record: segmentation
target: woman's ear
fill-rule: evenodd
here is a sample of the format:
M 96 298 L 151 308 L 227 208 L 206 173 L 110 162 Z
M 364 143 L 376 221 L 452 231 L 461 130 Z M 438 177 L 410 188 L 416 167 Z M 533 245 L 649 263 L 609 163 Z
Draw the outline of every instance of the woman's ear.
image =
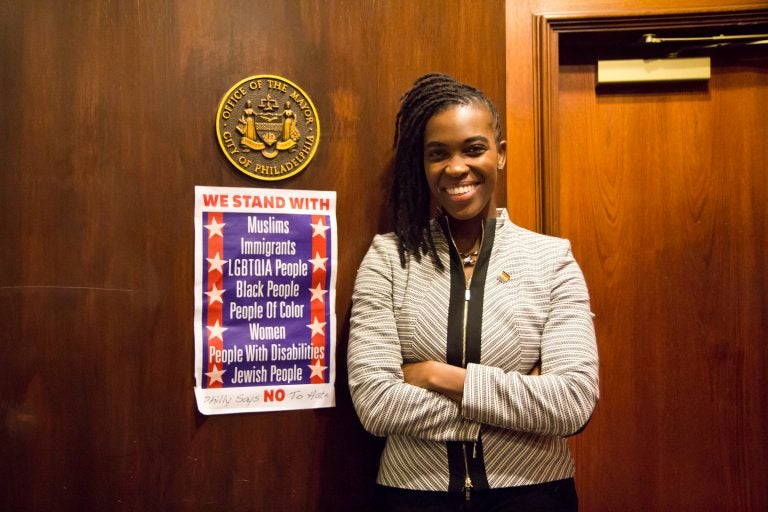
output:
M 506 141 L 504 140 L 499 143 L 497 148 L 498 156 L 497 168 L 499 171 L 503 169 L 506 162 L 506 156 L 507 158 L 506 149 Z

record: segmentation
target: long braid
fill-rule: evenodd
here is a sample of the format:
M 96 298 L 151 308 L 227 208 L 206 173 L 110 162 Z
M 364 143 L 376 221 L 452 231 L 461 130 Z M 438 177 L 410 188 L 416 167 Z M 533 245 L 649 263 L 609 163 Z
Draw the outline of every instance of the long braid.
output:
M 399 252 L 401 265 L 405 266 L 406 255 L 410 253 L 419 261 L 422 255 L 429 252 L 436 267 L 442 270 L 444 266 L 439 259 L 430 228 L 431 210 L 431 194 L 426 180 L 423 159 L 424 128 L 431 117 L 451 106 L 478 103 L 487 107 L 492 117 L 497 143 L 501 141 L 501 126 L 499 113 L 494 105 L 482 92 L 447 75 L 434 73 L 424 75 L 416 80 L 411 88 L 401 97 L 401 105 L 396 118 L 393 148 L 395 149 L 394 178 L 390 196 L 390 210 L 393 216 L 394 229 L 399 241 Z

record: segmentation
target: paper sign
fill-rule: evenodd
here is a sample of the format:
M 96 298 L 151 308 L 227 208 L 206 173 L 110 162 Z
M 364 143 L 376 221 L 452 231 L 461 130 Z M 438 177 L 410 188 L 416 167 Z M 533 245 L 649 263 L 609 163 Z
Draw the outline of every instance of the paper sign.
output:
M 197 186 L 195 190 L 195 391 L 198 408 L 202 414 L 218 414 L 334 407 L 335 356 L 336 192 Z

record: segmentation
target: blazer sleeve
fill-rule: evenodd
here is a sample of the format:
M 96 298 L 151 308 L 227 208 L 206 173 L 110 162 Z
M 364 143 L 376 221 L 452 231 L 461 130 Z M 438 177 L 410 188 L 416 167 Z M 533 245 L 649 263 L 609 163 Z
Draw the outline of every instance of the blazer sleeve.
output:
M 570 243 L 560 239 L 559 249 L 548 268 L 549 296 L 549 312 L 540 338 L 541 376 L 529 376 L 514 371 L 505 373 L 502 369 L 475 364 L 468 365 L 461 411 L 465 417 L 482 423 L 504 428 L 552 436 L 568 436 L 579 432 L 586 424 L 591 416 L 599 396 L 598 375 L 598 358 L 593 321 L 586 284 L 581 271 L 571 252 Z
M 379 234 L 374 240 L 359 269 L 354 287 L 347 358 L 349 375 L 349 385 L 354 406 L 364 428 L 369 432 L 377 436 L 404 435 L 435 441 L 472 441 L 477 439 L 480 426 L 477 422 L 461 415 L 460 405 L 442 395 L 405 383 L 401 367 L 403 362 L 395 315 L 395 290 L 393 278 L 395 272 L 405 272 L 400 266 L 395 238 Z

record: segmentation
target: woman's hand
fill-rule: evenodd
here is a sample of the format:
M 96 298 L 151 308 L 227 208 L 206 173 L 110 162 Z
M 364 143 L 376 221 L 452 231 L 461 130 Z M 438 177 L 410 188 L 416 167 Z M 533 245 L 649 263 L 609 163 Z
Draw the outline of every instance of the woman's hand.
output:
M 404 381 L 409 384 L 442 394 L 455 401 L 461 403 L 463 396 L 464 380 L 466 372 L 464 368 L 458 367 L 435 361 L 426 361 L 422 362 L 404 364 L 402 367 L 404 375 Z

